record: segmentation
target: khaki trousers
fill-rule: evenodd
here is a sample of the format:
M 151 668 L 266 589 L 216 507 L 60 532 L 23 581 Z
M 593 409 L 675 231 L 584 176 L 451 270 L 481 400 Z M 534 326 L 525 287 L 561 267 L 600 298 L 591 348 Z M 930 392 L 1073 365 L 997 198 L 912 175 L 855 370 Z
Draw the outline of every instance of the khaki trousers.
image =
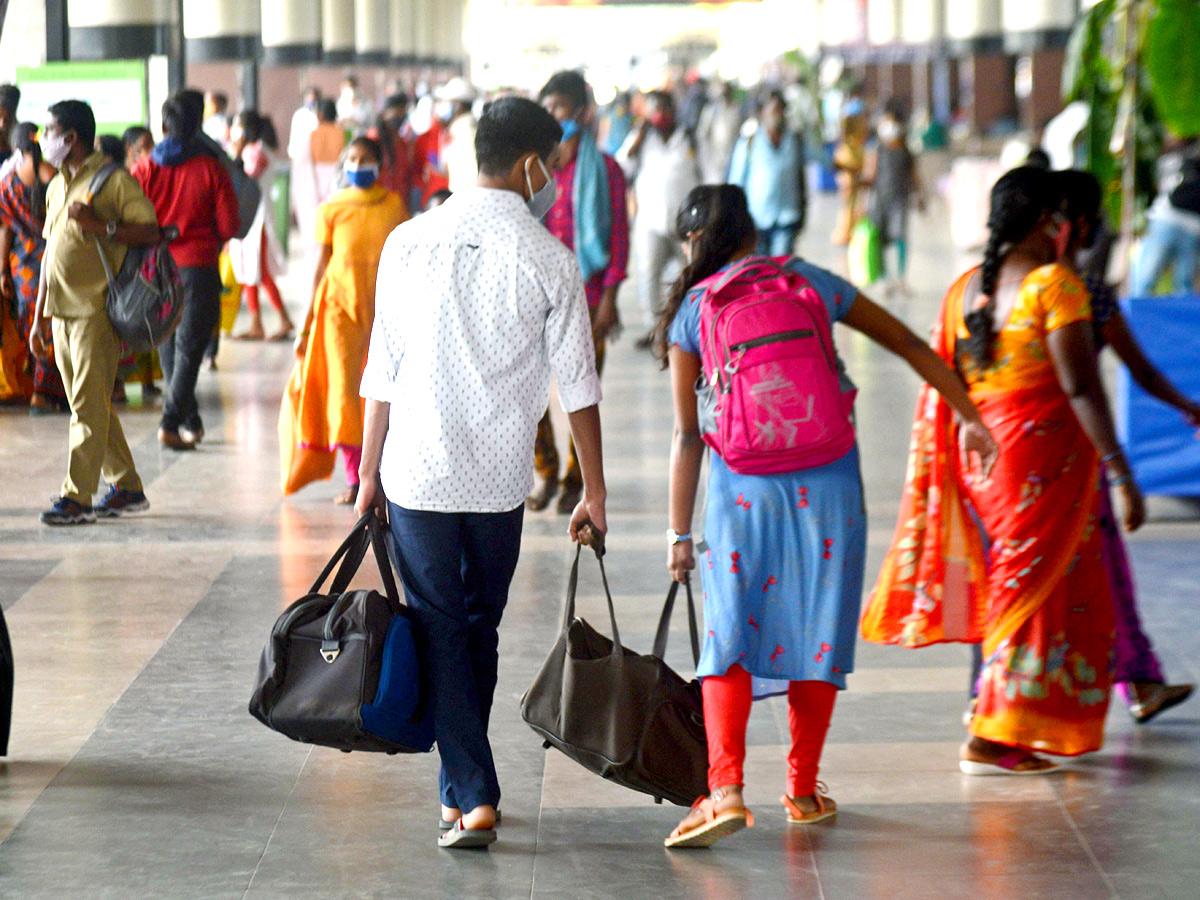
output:
M 141 491 L 143 486 L 111 400 L 120 352 L 120 343 L 105 313 L 92 316 L 64 318 L 55 316 L 52 321 L 55 352 L 70 409 L 68 472 L 60 494 L 90 508 L 102 474 L 107 483 L 128 491 Z

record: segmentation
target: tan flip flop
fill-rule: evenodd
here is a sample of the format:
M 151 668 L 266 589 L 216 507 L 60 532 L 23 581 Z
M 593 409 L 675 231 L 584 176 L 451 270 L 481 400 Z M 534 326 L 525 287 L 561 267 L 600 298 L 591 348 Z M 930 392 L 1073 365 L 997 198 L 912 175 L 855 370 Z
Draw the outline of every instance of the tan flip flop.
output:
M 716 812 L 716 803 L 729 794 L 725 791 L 719 790 L 708 796 L 698 799 L 692 808 L 692 813 L 701 812 L 705 818 L 694 827 L 683 831 L 683 822 L 664 841 L 664 847 L 672 849 L 701 848 L 710 847 L 722 838 L 748 827 L 754 827 L 754 815 L 744 807 L 733 808 L 720 813 Z
M 838 810 L 836 802 L 824 793 L 826 789 L 823 784 L 818 783 L 817 789 L 813 796 L 816 804 L 816 809 L 810 812 L 803 810 L 792 796 L 786 795 L 781 795 L 780 802 L 788 813 L 787 820 L 789 824 L 808 825 L 827 820 L 835 816 Z

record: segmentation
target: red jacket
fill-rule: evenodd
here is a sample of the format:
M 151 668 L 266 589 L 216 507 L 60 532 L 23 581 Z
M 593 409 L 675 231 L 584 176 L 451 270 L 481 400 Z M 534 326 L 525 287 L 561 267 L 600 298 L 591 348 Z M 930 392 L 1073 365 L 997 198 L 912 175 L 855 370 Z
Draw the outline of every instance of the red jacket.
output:
M 237 200 L 230 176 L 219 162 L 208 154 L 200 153 L 176 165 L 161 165 L 144 156 L 135 166 L 132 173 L 154 206 L 160 225 L 172 225 L 179 229 L 180 237 L 170 245 L 171 255 L 179 267 L 214 267 L 218 265 L 220 251 L 225 242 L 236 235 L 240 223 Z

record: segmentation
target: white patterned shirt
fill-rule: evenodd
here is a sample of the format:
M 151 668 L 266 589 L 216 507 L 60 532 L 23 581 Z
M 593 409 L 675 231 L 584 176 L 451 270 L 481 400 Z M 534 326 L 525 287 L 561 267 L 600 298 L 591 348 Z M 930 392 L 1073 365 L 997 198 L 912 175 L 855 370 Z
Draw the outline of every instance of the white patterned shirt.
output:
M 379 265 L 375 316 L 361 396 L 390 404 L 390 422 L 380 465 L 384 492 L 391 502 L 408 509 L 448 512 L 505 512 L 520 506 L 533 486 L 533 450 L 537 425 L 548 404 L 551 369 L 557 379 L 560 402 L 567 413 L 598 404 L 601 398 L 584 288 L 576 257 L 531 215 L 522 197 L 512 191 L 475 188 L 452 195 L 443 205 L 395 228 L 385 244 Z

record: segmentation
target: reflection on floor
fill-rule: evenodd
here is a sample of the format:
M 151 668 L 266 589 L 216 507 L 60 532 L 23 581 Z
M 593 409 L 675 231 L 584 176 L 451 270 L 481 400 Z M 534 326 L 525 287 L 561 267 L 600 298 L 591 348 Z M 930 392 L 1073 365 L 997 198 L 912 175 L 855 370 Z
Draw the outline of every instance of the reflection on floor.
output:
M 563 519 L 548 513 L 528 516 L 523 554 L 502 633 L 502 670 L 492 731 L 505 795 L 501 840 L 489 853 L 450 854 L 435 848 L 435 759 L 347 755 L 290 743 L 251 720 L 245 711 L 259 652 L 277 612 L 304 591 L 353 518 L 330 502 L 338 484 L 315 486 L 282 503 L 278 490 L 276 416 L 292 353 L 288 345 L 225 344 L 218 373 L 202 373 L 201 396 L 208 439 L 195 454 L 163 452 L 155 441 L 156 414 L 132 404 L 122 415 L 154 508 L 139 518 L 62 531 L 43 529 L 35 516 L 61 481 L 66 420 L 0 409 L 0 598 L 13 636 L 19 677 L 11 755 L 0 768 L 0 897 L 27 900 L 307 898 L 789 898 L 1171 898 L 1200 897 L 1200 706 L 1193 704 L 1140 729 L 1114 706 L 1106 748 L 1052 779 L 970 779 L 955 771 L 968 653 L 959 646 L 913 652 L 862 645 L 850 689 L 839 700 L 821 774 L 843 810 L 835 821 L 806 830 L 788 827 L 776 802 L 784 772 L 785 708 L 773 700 L 758 706 L 751 721 L 747 795 L 760 824 L 710 851 L 667 854 L 660 845 L 681 812 L 615 788 L 543 749 L 516 713 L 518 700 L 554 638 L 570 552 Z M 603 411 L 611 507 L 610 568 L 626 643 L 646 650 L 665 588 L 663 533 L 670 408 L 666 378 L 630 345 L 639 325 L 635 297 L 625 295 L 630 332 L 611 352 Z M 1171 675 L 1200 680 L 1199 526 L 1186 508 L 1157 502 L 1158 519 L 1131 543 L 1147 623 Z M 900 363 L 844 332 L 838 343 L 861 388 L 859 418 L 872 527 L 868 582 L 890 537 L 902 479 L 915 380 Z M 924 331 L 956 265 L 947 259 L 944 214 L 914 221 L 914 298 L 894 308 Z M 830 264 L 828 202 L 821 202 L 801 249 Z M 593 572 L 581 592 L 581 614 L 600 618 Z M 676 638 L 669 661 L 686 671 L 686 641 Z M 304 301 L 299 278 L 284 284 L 294 306 Z

